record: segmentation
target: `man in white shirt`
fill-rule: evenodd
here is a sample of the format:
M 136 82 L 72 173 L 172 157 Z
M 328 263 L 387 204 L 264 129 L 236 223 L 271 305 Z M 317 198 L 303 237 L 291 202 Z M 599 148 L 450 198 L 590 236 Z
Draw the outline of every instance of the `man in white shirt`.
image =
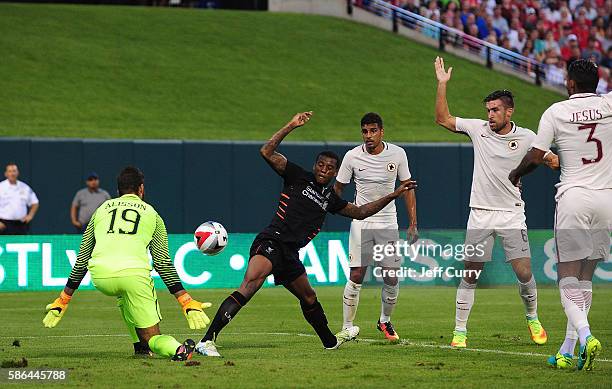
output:
M 373 264 L 374 245 L 384 245 L 399 241 L 399 234 L 396 208 L 393 201 L 379 212 L 363 220 L 352 220 L 349 239 L 349 256 L 350 276 L 343 293 L 343 329 L 351 328 L 356 314 L 361 287 L 369 265 L 376 265 L 383 279 L 381 298 L 381 312 L 377 327 L 389 341 L 394 342 L 400 339 L 391 321 L 391 315 L 397 302 L 399 291 L 398 278 L 388 270 L 400 269 L 401 257 L 397 255 L 386 256 L 379 263 Z M 345 186 L 353 180 L 356 186 L 355 204 L 359 206 L 393 192 L 396 180 L 403 182 L 410 180 L 411 176 L 405 151 L 401 147 L 383 141 L 384 131 L 382 118 L 377 113 L 369 112 L 361 120 L 361 131 L 364 143 L 348 151 L 344 157 L 337 175 L 334 188 L 340 196 Z M 414 243 L 418 237 L 415 192 L 412 190 L 407 192 L 405 197 L 410 225 L 408 232 L 409 243 Z
M 6 179 L 0 183 L 0 234 L 15 235 L 20 235 L 27 234 L 29 230 L 29 224 L 33 219 L 39 207 L 39 202 L 37 197 L 33 190 L 25 183 L 18 180 L 19 172 L 17 165 L 11 162 L 6 165 L 4 174 Z
M 455 117 L 450 114 L 446 97 L 446 84 L 450 80 L 452 69 L 445 70 L 443 59 L 437 56 L 435 63 L 436 74 L 438 81 L 436 103 L 436 122 L 451 131 L 468 135 L 472 140 L 474 151 L 474 167 L 470 200 L 470 215 L 468 220 L 465 245 L 476 247 L 473 255 L 469 255 L 464 262 L 465 270 L 484 270 L 484 263 L 492 260 L 492 251 L 496 236 L 500 236 L 506 259 L 511 265 L 518 279 L 519 292 L 525 306 L 527 323 L 532 340 L 537 344 L 544 344 L 547 340 L 547 335 L 538 318 L 537 311 L 537 287 L 531 268 L 530 252 L 524 207 L 519 188 L 510 185 L 506 177 L 512 168 L 525 155 L 535 135 L 531 130 L 519 127 L 510 120 L 515 108 L 512 94 L 506 90 L 493 92 L 484 99 L 489 121 Z M 472 273 L 462 278 L 457 290 L 456 301 L 456 323 L 451 346 L 455 348 L 465 348 L 467 339 L 467 321 L 474 302 L 474 296 L 478 277 Z
M 591 334 L 588 316 L 592 299 L 592 277 L 599 262 L 610 257 L 610 234 L 612 230 L 612 116 L 612 95 L 595 95 L 598 80 L 598 65 L 586 60 L 576 60 L 569 66 L 567 85 L 569 99 L 552 105 L 542 115 L 537 135 L 530 150 L 517 168 L 510 173 L 509 178 L 513 184 L 518 185 L 521 177 L 531 172 L 542 162 L 547 150 L 553 142 L 557 145 L 561 164 L 560 182 L 556 186 L 555 238 L 557 258 L 557 271 L 561 302 L 568 320 L 566 330 L 566 339 L 556 355 L 549 358 L 548 363 L 556 368 L 571 369 L 574 365 L 573 356 L 576 343 L 579 338 L 580 345 L 577 366 L 579 370 L 592 370 L 594 360 L 602 348 L 601 343 Z

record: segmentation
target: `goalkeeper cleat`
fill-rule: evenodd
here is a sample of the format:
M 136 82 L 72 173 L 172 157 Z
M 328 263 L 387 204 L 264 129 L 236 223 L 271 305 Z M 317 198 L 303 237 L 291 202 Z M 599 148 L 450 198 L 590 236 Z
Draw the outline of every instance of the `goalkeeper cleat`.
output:
M 562 369 L 572 369 L 574 366 L 573 355 L 566 353 L 564 354 L 558 353 L 555 355 L 551 355 L 547 360 L 548 365 L 553 368 Z
M 602 347 L 600 341 L 595 338 L 595 337 L 591 335 L 586 338 L 586 344 L 580 346 L 580 351 L 578 355 L 578 361 L 577 365 L 579 370 L 585 370 L 590 371 L 593 367 L 594 360 L 601 351 Z
M 467 334 L 467 332 L 454 330 L 456 331 L 453 331 L 453 338 L 450 345 L 453 348 L 466 348 Z
M 390 321 L 382 323 L 381 324 L 380 319 L 377 323 L 377 327 L 379 331 L 381 331 L 390 342 L 395 342 L 399 341 L 399 336 L 394 329 L 393 325 Z
M 335 335 L 337 342 L 335 346 L 330 347 L 326 347 L 327 350 L 332 350 L 337 349 L 343 344 L 350 341 L 355 340 L 359 333 L 360 329 L 358 326 L 352 326 L 342 330 Z
M 545 330 L 542 326 L 539 320 L 536 318 L 534 319 L 527 319 L 528 328 L 533 342 L 539 345 L 544 345 L 547 341 L 547 334 Z
M 221 356 L 217 350 L 216 344 L 212 340 L 208 340 L 203 342 L 201 341 L 197 344 L 195 349 L 197 353 L 198 353 L 204 356 L 213 357 L 221 357 Z
M 174 356 L 172 357 L 172 361 L 186 361 L 191 359 L 196 346 L 195 341 L 191 339 L 186 339 L 181 346 L 178 347 L 176 351 Z

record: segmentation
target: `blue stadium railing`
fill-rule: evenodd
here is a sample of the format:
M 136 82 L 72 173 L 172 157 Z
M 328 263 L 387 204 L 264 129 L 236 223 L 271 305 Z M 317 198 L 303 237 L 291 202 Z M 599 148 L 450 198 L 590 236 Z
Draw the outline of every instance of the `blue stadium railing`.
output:
M 449 46 L 464 51 L 471 56 L 485 59 L 487 68 L 502 66 L 514 73 L 530 79 L 537 85 L 544 83 L 558 87 L 561 82 L 547 82 L 543 65 L 537 61 L 519 54 L 515 52 L 469 35 L 463 32 L 391 4 L 382 0 L 365 0 L 359 1 L 347 0 L 347 11 L 352 14 L 352 7 L 359 7 L 391 20 L 393 32 L 398 32 L 400 24 L 406 27 L 419 32 L 423 35 L 430 38 L 434 43 L 437 39 L 439 49 L 443 51 Z

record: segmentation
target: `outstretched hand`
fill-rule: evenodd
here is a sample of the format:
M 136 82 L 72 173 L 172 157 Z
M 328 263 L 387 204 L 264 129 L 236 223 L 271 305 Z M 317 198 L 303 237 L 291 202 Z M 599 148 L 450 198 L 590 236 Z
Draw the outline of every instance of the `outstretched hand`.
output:
M 308 112 L 303 112 L 295 114 L 291 120 L 287 125 L 288 128 L 289 126 L 292 130 L 293 129 L 300 127 L 307 123 L 310 119 L 313 113 L 312 111 L 306 111 Z
M 453 68 L 452 67 L 448 68 L 448 71 L 445 70 L 444 62 L 443 58 L 438 56 L 435 61 L 434 65 L 438 82 L 444 83 L 449 81 L 450 80 Z

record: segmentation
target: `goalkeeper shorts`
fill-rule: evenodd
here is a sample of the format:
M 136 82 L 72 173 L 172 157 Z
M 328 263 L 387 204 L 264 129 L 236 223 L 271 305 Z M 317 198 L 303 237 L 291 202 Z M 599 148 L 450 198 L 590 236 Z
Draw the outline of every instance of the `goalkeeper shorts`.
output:
M 92 278 L 92 282 L 96 288 L 105 295 L 118 297 L 118 305 L 122 311 L 125 320 L 137 328 L 146 328 L 151 327 L 159 323 L 162 318 L 160 312 L 157 296 L 152 278 L 148 276 L 138 275 L 125 276 L 108 278 Z

